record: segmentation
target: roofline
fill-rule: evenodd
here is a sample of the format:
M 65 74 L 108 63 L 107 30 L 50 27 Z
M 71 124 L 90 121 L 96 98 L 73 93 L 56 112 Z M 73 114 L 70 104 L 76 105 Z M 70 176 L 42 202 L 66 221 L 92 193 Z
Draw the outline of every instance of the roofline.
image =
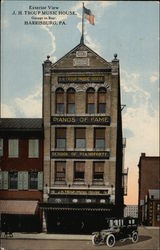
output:
M 160 156 L 140 156 L 139 161 L 137 166 L 140 167 L 142 159 L 145 159 L 143 160 L 148 159 L 159 159 L 160 161 Z
M 83 45 L 84 46 L 91 52 L 95 54 L 99 57 L 106 63 L 111 67 L 111 63 L 110 63 L 103 58 L 101 56 L 91 49 L 86 45 L 83 43 L 84 44 L 80 43 L 72 49 L 66 54 L 59 59 L 58 58 L 58 62 L 57 60 L 56 62 L 52 64 L 52 68 L 53 67 L 62 60 L 76 49 L 81 46 Z

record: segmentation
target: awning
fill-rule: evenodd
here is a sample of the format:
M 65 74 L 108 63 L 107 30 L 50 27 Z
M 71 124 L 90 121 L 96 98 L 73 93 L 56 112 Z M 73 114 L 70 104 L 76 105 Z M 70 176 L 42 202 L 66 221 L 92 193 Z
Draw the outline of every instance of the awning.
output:
M 34 215 L 37 211 L 38 205 L 38 201 L 30 201 L 24 200 L 26 201 L 20 200 L 0 200 L 0 213 L 3 214 L 17 214 Z
M 41 207 L 41 209 L 46 210 L 54 210 L 55 212 L 55 210 L 59 211 L 57 210 L 62 211 L 91 211 L 95 212 L 93 211 L 98 212 L 98 211 L 101 212 L 109 212 L 112 210 L 108 208 L 109 209 L 105 208 L 68 208 L 62 207 L 64 208 L 60 207 Z

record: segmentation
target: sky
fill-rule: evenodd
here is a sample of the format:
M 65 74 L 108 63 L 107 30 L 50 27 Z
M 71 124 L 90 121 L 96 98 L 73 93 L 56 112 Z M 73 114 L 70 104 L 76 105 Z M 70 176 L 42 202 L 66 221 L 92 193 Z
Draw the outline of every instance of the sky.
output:
M 127 140 L 125 152 L 125 168 L 129 168 L 128 183 L 128 196 L 125 197 L 125 204 L 137 204 L 138 200 L 138 164 L 141 153 L 145 152 L 147 156 L 157 156 L 159 152 L 159 76 L 159 5 L 158 1 L 83 1 L 85 6 L 91 10 L 95 17 L 95 25 L 90 25 L 86 19 L 84 30 L 85 40 L 85 44 L 109 62 L 114 58 L 114 53 L 117 53 L 120 61 L 121 85 L 122 104 L 126 105 L 122 112 L 123 126 L 123 135 Z M 42 117 L 42 64 L 48 55 L 50 55 L 50 60 L 54 62 L 63 56 L 73 48 L 80 43 L 81 31 L 82 1 L 29 1 L 2 0 L 1 7 L 1 114 L 2 117 Z M 55 19 L 49 19 L 54 23 L 51 25 L 36 25 L 26 24 L 24 22 L 35 21 L 35 18 L 41 18 L 45 21 L 49 16 Z M 41 10 L 50 11 L 55 11 L 53 15 L 49 14 L 43 15 Z M 41 11 L 37 15 L 35 11 Z M 38 6 L 39 10 L 35 9 Z M 64 11 L 71 11 L 67 13 Z

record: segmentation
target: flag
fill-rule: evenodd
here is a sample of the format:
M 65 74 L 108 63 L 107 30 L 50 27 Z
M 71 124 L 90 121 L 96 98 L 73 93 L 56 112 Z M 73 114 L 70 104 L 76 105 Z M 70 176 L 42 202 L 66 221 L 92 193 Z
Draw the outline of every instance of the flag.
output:
M 90 24 L 94 25 L 94 16 L 91 11 L 91 10 L 84 7 L 83 6 L 84 12 L 84 17 L 88 20 Z

